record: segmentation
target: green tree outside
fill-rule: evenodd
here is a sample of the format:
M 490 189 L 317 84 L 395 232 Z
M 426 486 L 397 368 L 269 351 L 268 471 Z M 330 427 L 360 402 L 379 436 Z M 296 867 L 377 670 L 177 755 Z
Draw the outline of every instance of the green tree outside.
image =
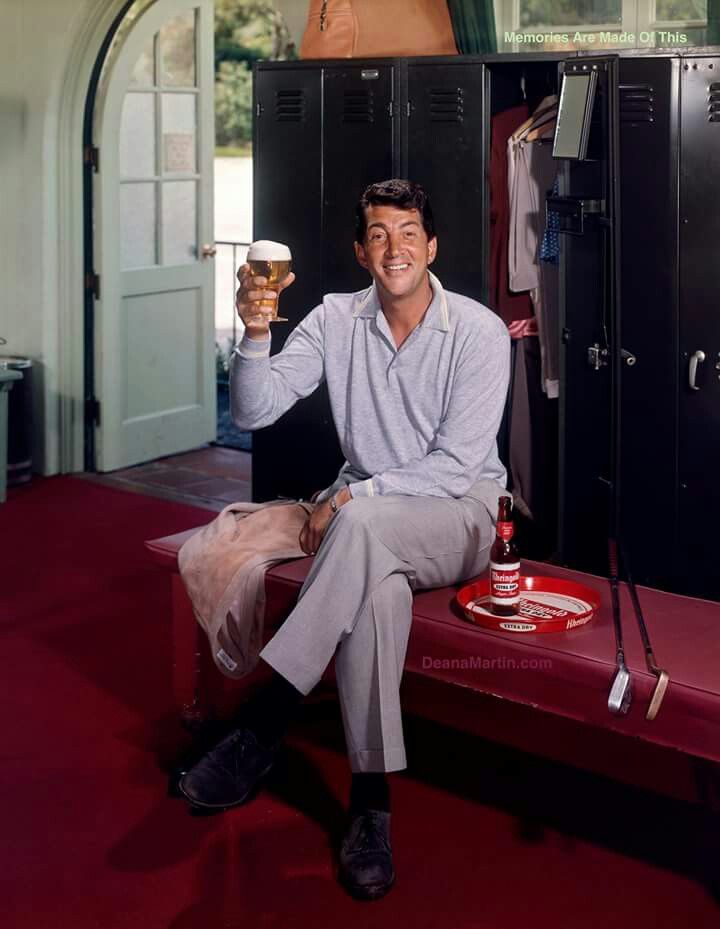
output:
M 622 19 L 622 0 L 521 0 L 520 9 L 521 27 L 530 28 L 536 26 L 587 26 L 620 23 Z M 707 15 L 707 0 L 657 0 L 656 15 L 660 21 L 681 21 L 704 20 Z
M 252 63 L 262 59 L 285 59 L 298 57 L 283 19 L 270 0 L 215 0 L 215 92 L 216 146 L 225 150 L 224 154 L 249 152 L 252 136 Z

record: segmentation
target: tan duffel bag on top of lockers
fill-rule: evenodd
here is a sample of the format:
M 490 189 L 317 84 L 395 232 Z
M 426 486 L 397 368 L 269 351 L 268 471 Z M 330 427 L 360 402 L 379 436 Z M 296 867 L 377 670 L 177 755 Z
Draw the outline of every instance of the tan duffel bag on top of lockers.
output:
M 310 0 L 308 20 L 300 48 L 300 58 L 364 58 L 398 56 L 447 55 L 458 54 L 446 0 Z

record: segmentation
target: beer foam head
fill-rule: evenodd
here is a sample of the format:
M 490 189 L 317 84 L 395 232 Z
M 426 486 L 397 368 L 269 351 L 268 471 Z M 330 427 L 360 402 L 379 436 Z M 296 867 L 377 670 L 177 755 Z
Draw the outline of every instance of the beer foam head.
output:
M 291 261 L 291 250 L 284 244 L 268 240 L 258 240 L 250 245 L 247 255 L 247 261 Z

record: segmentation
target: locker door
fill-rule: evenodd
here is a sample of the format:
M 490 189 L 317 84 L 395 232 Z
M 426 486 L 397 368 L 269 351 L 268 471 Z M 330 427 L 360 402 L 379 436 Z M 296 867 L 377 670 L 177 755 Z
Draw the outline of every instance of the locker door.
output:
M 322 239 L 323 292 L 351 292 L 368 286 L 370 282 L 367 272 L 357 264 L 353 247 L 356 204 L 367 184 L 395 177 L 395 141 L 394 84 L 396 68 L 392 64 L 355 63 L 347 65 L 325 67 L 323 78 L 323 206 Z
M 718 481 L 720 473 L 720 236 L 720 212 L 716 206 L 720 180 L 720 57 L 685 59 L 681 76 L 680 279 L 679 463 L 680 489 L 679 548 L 682 587 L 689 593 L 720 599 L 717 532 L 720 516 Z
M 564 62 L 564 79 L 582 70 L 592 69 L 598 76 L 587 160 L 564 160 L 559 201 L 561 232 L 560 301 L 562 339 L 560 405 L 560 548 L 563 561 L 571 567 L 603 574 L 607 572 L 607 537 L 610 519 L 611 483 L 617 473 L 612 432 L 619 402 L 616 390 L 616 318 L 619 314 L 619 275 L 616 268 L 619 251 L 619 208 L 617 182 L 618 144 L 618 63 L 616 58 L 588 58 Z
M 321 226 L 321 67 L 259 67 L 255 70 L 254 196 L 254 237 L 271 239 L 287 243 L 292 251 L 296 281 L 281 297 L 282 314 L 290 321 L 272 324 L 272 353 L 279 351 L 293 328 L 322 299 L 320 243 Z M 336 436 L 330 418 L 326 394 L 323 386 L 310 397 L 298 403 L 274 425 L 253 434 L 253 500 L 262 501 L 277 497 L 308 498 L 313 491 L 329 483 L 339 467 Z
M 408 67 L 408 95 L 409 99 L 407 177 L 423 185 L 430 196 L 438 235 L 438 256 L 432 268 L 447 288 L 478 300 L 483 300 L 483 204 L 484 192 L 483 169 L 483 94 L 484 66 L 478 63 L 458 65 L 411 61 Z
M 254 238 L 281 241 L 290 246 L 298 279 L 282 297 L 282 314 L 291 320 L 288 324 L 273 324 L 273 349 L 282 345 L 290 331 L 321 298 L 321 265 L 318 244 L 321 221 L 321 68 L 258 68 L 255 73 L 254 189 Z
M 630 353 L 620 368 L 622 403 L 620 426 L 621 490 L 621 532 L 636 583 L 671 588 L 676 567 L 674 544 L 677 502 L 677 314 L 678 116 L 679 58 L 636 58 L 620 60 L 620 121 L 622 228 L 622 348 Z M 652 171 L 648 171 L 648 153 L 652 153 Z

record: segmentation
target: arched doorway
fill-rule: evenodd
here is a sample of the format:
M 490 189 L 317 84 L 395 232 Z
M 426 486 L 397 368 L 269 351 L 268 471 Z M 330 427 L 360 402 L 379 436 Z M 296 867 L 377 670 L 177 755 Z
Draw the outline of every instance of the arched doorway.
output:
M 85 114 L 86 197 L 85 428 L 85 468 L 108 471 L 202 445 L 215 437 L 213 221 L 213 10 L 211 0 L 139 0 L 125 10 L 90 89 Z

